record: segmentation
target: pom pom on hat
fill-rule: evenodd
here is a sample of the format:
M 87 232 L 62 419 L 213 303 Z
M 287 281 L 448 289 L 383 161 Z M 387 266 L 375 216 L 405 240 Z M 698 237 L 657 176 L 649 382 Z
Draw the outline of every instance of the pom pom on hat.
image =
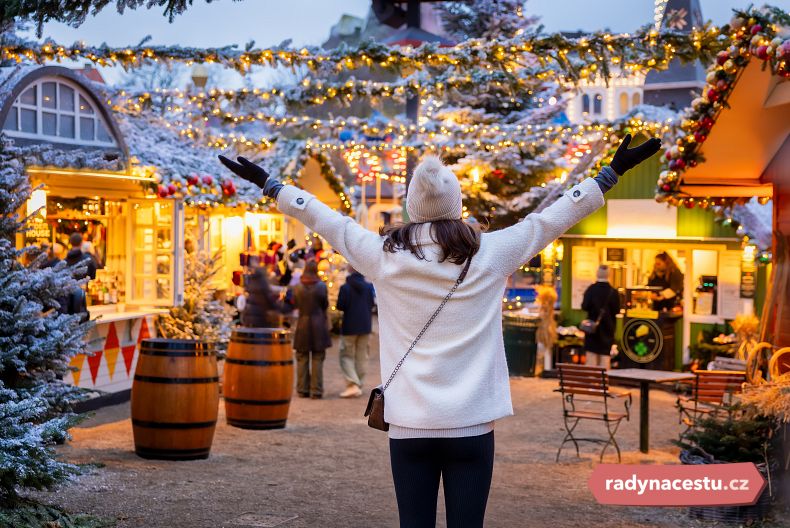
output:
M 596 275 L 598 282 L 608 282 L 609 278 L 609 266 L 605 264 L 601 264 L 598 268 Z
M 415 169 L 407 192 L 407 211 L 410 221 L 421 223 L 442 220 L 456 220 L 462 218 L 462 200 L 460 184 L 454 173 L 442 163 L 439 157 L 430 155 L 424 158 Z

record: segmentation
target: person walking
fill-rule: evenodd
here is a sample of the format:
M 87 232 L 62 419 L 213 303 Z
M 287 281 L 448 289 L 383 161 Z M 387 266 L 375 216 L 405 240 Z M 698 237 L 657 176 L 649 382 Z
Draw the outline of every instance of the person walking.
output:
M 323 366 L 326 349 L 331 346 L 327 315 L 328 301 L 328 293 L 326 285 L 319 277 L 317 263 L 313 261 L 307 261 L 299 283 L 293 289 L 293 304 L 298 313 L 294 337 L 294 348 L 296 352 L 297 368 L 297 392 L 300 397 L 310 397 L 318 400 L 323 397 Z
M 597 175 L 574 186 L 541 212 L 527 215 L 520 223 L 489 234 L 462 219 L 462 197 L 458 177 L 436 157 L 425 157 L 415 169 L 407 191 L 408 223 L 388 226 L 375 234 L 324 204 L 304 190 L 278 182 L 262 168 L 241 157 L 235 162 L 221 156 L 220 161 L 233 172 L 262 188 L 263 194 L 275 200 L 280 211 L 297 219 L 316 232 L 374 284 L 379 311 L 381 373 L 387 404 L 383 414 L 389 430 L 390 460 L 401 526 L 410 528 L 435 527 L 439 482 L 444 484 L 447 527 L 482 528 L 493 471 L 495 421 L 513 414 L 502 332 L 502 294 L 509 276 L 565 231 L 604 205 L 604 193 L 616 183 L 619 176 L 657 152 L 661 141 L 653 138 L 634 148 L 628 148 L 632 136 L 626 136 L 610 164 Z
M 583 296 L 582 309 L 587 312 L 588 321 L 597 322 L 594 329 L 585 333 L 584 344 L 586 360 L 586 365 L 610 368 L 610 354 L 614 339 L 616 324 L 616 316 L 620 310 L 619 292 L 609 284 L 609 267 L 605 265 L 600 265 L 597 271 L 597 281 L 588 287 Z
M 369 352 L 369 342 L 372 329 L 372 310 L 375 303 L 375 294 L 373 285 L 365 280 L 364 276 L 349 265 L 345 284 L 339 290 L 336 308 L 343 312 L 340 336 L 340 366 L 349 386 L 339 394 L 343 398 L 357 397 L 361 396 Z

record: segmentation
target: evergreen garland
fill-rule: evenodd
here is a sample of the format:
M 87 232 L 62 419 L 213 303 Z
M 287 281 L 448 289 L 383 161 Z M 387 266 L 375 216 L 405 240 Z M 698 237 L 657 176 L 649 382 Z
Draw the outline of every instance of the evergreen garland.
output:
M 62 22 L 76 27 L 82 24 L 89 15 L 95 15 L 109 5 L 114 4 L 119 13 L 123 13 L 127 9 L 136 9 L 140 7 L 145 7 L 149 9 L 155 6 L 165 7 L 164 14 L 172 22 L 176 15 L 183 13 L 187 8 L 193 4 L 193 0 L 4 0 L 0 5 L 0 25 L 14 19 L 30 19 L 36 22 L 38 29 L 38 35 L 41 36 L 43 24 L 50 22 Z M 205 0 L 208 4 L 214 0 Z

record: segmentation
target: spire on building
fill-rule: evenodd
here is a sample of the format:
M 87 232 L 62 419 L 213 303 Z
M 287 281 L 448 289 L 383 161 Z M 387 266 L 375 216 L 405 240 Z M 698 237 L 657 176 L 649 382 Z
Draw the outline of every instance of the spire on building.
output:
M 660 106 L 670 106 L 681 108 L 688 106 L 693 98 L 693 91 L 701 89 L 705 83 L 705 68 L 698 62 L 690 64 L 681 64 L 679 60 L 674 59 L 666 70 L 660 71 L 652 71 L 647 74 L 644 87 L 644 103 Z M 690 33 L 693 28 L 700 28 L 704 23 L 700 6 L 699 0 L 655 0 L 654 21 L 655 27 L 660 30 L 678 31 L 684 33 Z

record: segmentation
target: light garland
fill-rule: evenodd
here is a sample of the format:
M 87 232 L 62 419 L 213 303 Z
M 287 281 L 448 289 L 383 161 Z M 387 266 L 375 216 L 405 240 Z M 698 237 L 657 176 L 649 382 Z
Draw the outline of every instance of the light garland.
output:
M 680 188 L 684 171 L 695 166 L 702 161 L 700 150 L 720 114 L 724 109 L 740 74 L 753 59 L 761 60 L 776 75 L 790 79 L 790 39 L 778 36 L 779 26 L 790 28 L 790 16 L 775 7 L 745 11 L 737 10 L 729 25 L 721 29 L 728 32 L 731 45 L 717 55 L 715 63 L 708 69 L 705 86 L 700 97 L 695 98 L 683 117 L 681 124 L 681 135 L 675 139 L 674 145 L 667 149 L 665 156 L 666 169 L 660 173 L 656 191 L 656 200 L 676 206 L 714 208 L 722 215 L 727 208 L 749 201 L 747 197 L 728 198 L 711 196 L 702 198 L 695 198 L 683 194 Z M 762 197 L 761 204 L 769 199 Z
M 532 68 L 520 70 L 518 74 L 501 71 L 489 71 L 481 70 L 460 74 L 453 69 L 436 76 L 420 73 L 390 82 L 352 79 L 335 82 L 306 78 L 292 86 L 281 88 L 261 89 L 257 88 L 217 89 L 196 93 L 181 89 L 157 89 L 150 91 L 131 93 L 121 90 L 113 104 L 121 109 L 138 111 L 154 105 L 158 100 L 167 102 L 166 110 L 181 111 L 186 107 L 191 107 L 204 117 L 218 117 L 229 122 L 244 122 L 264 120 L 274 124 L 283 119 L 255 112 L 239 115 L 226 112 L 223 108 L 225 103 L 240 104 L 255 102 L 267 105 L 280 102 L 296 107 L 314 106 L 334 102 L 346 105 L 359 98 L 396 98 L 404 101 L 410 97 L 440 97 L 452 90 L 467 91 L 482 87 L 501 90 L 511 95 L 515 107 L 518 102 L 516 96 L 532 95 L 531 85 L 537 79 L 554 76 L 554 70 Z
M 55 61 L 86 59 L 100 66 L 138 67 L 148 62 L 179 62 L 189 65 L 196 63 L 220 64 L 246 74 L 253 66 L 305 67 L 314 71 L 338 73 L 360 69 L 379 69 L 408 75 L 415 70 L 443 70 L 452 66 L 462 70 L 470 70 L 478 67 L 492 71 L 496 70 L 513 71 L 535 60 L 545 69 L 554 64 L 558 71 L 558 80 L 575 80 L 598 75 L 609 77 L 611 65 L 630 71 L 667 66 L 671 60 L 678 58 L 687 62 L 712 56 L 722 48 L 719 31 L 714 27 L 705 26 L 686 33 L 675 31 L 658 31 L 653 28 L 642 29 L 632 34 L 612 34 L 608 32 L 597 32 L 581 38 L 572 38 L 558 33 L 550 35 L 525 34 L 503 41 L 477 39 L 465 41 L 453 47 L 441 47 L 436 43 L 426 43 L 416 48 L 408 47 L 394 48 L 382 43 L 366 41 L 353 48 L 343 47 L 328 51 L 316 47 L 296 49 L 280 47 L 242 51 L 232 47 L 206 49 L 176 46 L 146 46 L 117 48 L 89 46 L 83 43 L 67 46 L 49 42 L 40 43 L 18 40 L 0 46 L 0 59 L 18 62 L 35 62 L 40 64 Z

